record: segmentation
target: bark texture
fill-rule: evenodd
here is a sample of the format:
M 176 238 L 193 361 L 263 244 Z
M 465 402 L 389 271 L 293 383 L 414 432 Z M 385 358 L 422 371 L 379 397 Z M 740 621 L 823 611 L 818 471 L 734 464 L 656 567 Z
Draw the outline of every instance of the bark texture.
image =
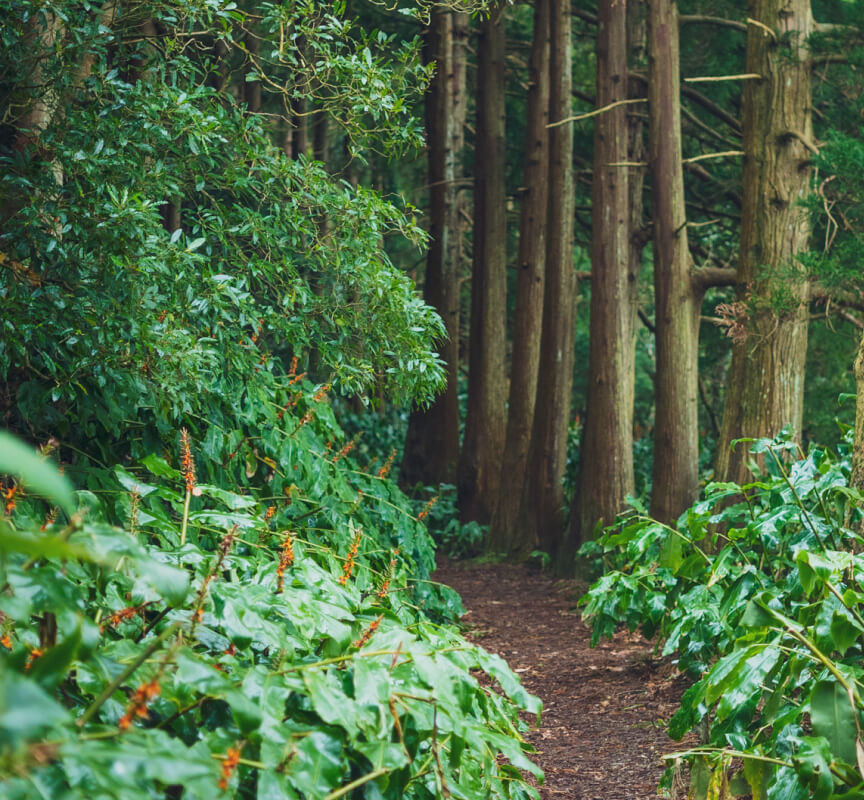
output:
M 460 513 L 463 519 L 489 523 L 497 493 L 506 428 L 506 318 L 507 246 L 505 166 L 506 154 L 505 123 L 505 48 L 504 5 L 493 7 L 489 17 L 480 22 L 477 59 L 476 129 L 474 165 L 474 217 L 467 415 L 459 469 L 458 492 Z
M 691 277 L 691 262 L 688 249 L 682 160 L 678 20 L 677 6 L 670 0 L 649 0 L 648 38 L 649 58 L 650 173 L 652 186 L 655 306 L 656 376 L 653 483 L 651 515 L 663 522 L 671 522 L 698 497 L 698 332 L 701 298 Z
M 530 62 L 530 82 L 527 97 L 527 119 L 524 152 L 523 186 L 520 191 L 521 202 L 515 302 L 505 447 L 502 460 L 498 497 L 490 528 L 489 546 L 492 552 L 512 553 L 521 550 L 530 553 L 530 546 L 522 546 L 523 532 L 518 520 L 532 430 L 536 396 L 542 322 L 549 162 L 548 140 L 550 31 L 549 26 L 549 0 L 535 0 Z
M 808 213 L 801 203 L 809 193 L 812 128 L 811 105 L 811 65 L 806 41 L 813 24 L 809 0 L 752 0 L 749 15 L 761 24 L 748 27 L 746 72 L 761 74 L 760 80 L 745 83 L 742 110 L 745 154 L 743 177 L 742 218 L 738 272 L 739 290 L 737 328 L 715 469 L 717 480 L 741 482 L 747 478 L 748 447 L 742 445 L 731 451 L 730 444 L 736 438 L 774 436 L 788 424 L 797 436 L 801 429 L 808 318 L 808 281 L 796 257 L 808 247 L 810 228 Z
M 530 448 L 520 514 L 523 531 L 523 548 L 530 540 L 547 553 L 556 554 L 562 542 L 565 525 L 564 503 L 562 481 L 566 464 L 566 452 L 572 388 L 574 303 L 576 278 L 573 262 L 574 193 L 573 174 L 573 130 L 570 124 L 550 128 L 547 235 L 543 316 L 537 392 Z M 550 121 L 554 122 L 570 116 L 572 83 L 571 5 L 561 0 L 550 0 Z M 570 566 L 558 563 L 564 571 Z
M 633 332 L 636 277 L 631 270 L 631 248 L 632 244 L 629 169 L 612 165 L 628 160 L 630 148 L 627 106 L 620 106 L 596 117 L 594 133 L 594 158 L 592 192 L 592 237 L 589 374 L 581 469 L 576 508 L 571 516 L 571 535 L 574 545 L 591 536 L 596 524 L 610 524 L 625 506 L 626 496 L 634 491 L 632 434 L 634 382 L 634 349 Z M 598 28 L 596 44 L 596 104 L 598 108 L 628 98 L 628 63 L 627 6 L 618 0 L 601 0 L 598 9 Z
M 459 344 L 459 274 L 462 251 L 461 245 L 459 189 L 466 106 L 465 77 L 465 50 L 467 34 L 467 15 L 436 8 L 433 13 L 426 43 L 427 57 L 436 62 L 436 73 L 427 96 L 426 109 L 430 193 L 429 222 L 430 244 L 427 262 L 424 294 L 426 302 L 437 310 L 445 324 L 448 338 L 442 343 L 440 353 L 447 366 L 447 388 L 427 410 L 415 410 L 410 416 L 400 479 L 404 485 L 456 483 L 459 447 L 458 366 Z

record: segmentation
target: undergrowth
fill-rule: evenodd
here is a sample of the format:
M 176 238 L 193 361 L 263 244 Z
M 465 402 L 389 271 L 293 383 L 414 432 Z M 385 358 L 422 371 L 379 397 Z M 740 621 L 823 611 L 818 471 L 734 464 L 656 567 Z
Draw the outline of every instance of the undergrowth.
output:
M 456 593 L 429 581 L 434 549 L 421 517 L 387 476 L 386 462 L 365 471 L 357 464 L 330 411 L 325 388 L 292 377 L 242 433 L 202 425 L 132 465 L 68 469 L 85 488 L 72 497 L 45 461 L 8 437 L 0 443 L 0 470 L 19 476 L 6 482 L 0 605 L 0 793 L 7 798 L 213 798 L 221 795 L 248 798 L 537 798 L 521 770 L 541 775 L 527 757 L 517 711 L 539 712 L 539 700 L 527 694 L 503 660 L 467 642 L 450 623 L 461 608 Z
M 864 557 L 859 529 L 863 495 L 849 486 L 850 459 L 816 447 L 806 456 L 791 442 L 781 437 L 753 444 L 755 479 L 749 484 L 713 483 L 704 496 L 671 527 L 642 516 L 606 533 L 584 552 L 603 561 L 607 570 L 582 600 L 586 617 L 593 622 L 593 643 L 622 625 L 656 639 L 658 648 L 693 679 L 668 730 L 674 740 L 699 731 L 702 744 L 668 756 L 667 786 L 685 762 L 690 768 L 689 794 L 694 800 L 751 796 L 755 800 L 796 800 L 864 797 L 864 700 Z

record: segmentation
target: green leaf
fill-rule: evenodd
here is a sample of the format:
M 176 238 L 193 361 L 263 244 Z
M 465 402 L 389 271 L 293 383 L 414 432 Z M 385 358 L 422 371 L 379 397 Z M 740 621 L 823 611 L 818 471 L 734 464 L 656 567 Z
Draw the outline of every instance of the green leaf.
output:
M 821 680 L 814 686 L 810 702 L 810 714 L 814 735 L 824 737 L 829 743 L 832 755 L 850 765 L 856 765 L 856 744 L 857 730 L 854 711 L 847 691 L 838 682 L 830 680 Z
M 60 474 L 54 466 L 36 454 L 33 450 L 17 439 L 6 432 L 0 431 L 0 473 L 14 475 L 28 490 L 52 500 L 70 515 L 74 512 L 76 505 L 71 485 L 65 477 Z
M 309 735 L 302 738 L 296 747 L 296 753 L 289 762 L 288 772 L 295 786 L 309 797 L 323 797 L 340 784 L 343 772 L 343 751 L 341 743 L 333 737 L 321 731 L 312 731 Z

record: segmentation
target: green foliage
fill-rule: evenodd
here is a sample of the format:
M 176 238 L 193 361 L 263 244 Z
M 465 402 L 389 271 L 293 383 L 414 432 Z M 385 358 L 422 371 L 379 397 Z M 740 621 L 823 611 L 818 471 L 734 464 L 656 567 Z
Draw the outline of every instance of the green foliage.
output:
M 402 210 L 370 190 L 352 187 L 304 157 L 292 161 L 272 142 L 276 132 L 266 116 L 251 113 L 228 92 L 213 88 L 213 76 L 225 67 L 201 36 L 217 38 L 236 60 L 245 54 L 242 27 L 254 20 L 231 3 L 119 5 L 109 27 L 101 24 L 97 7 L 72 2 L 37 11 L 31 3 L 8 0 L 2 4 L 4 50 L 11 69 L 0 86 L 6 106 L 46 112 L 45 129 L 0 131 L 0 160 L 5 172 L 0 192 L 5 221 L 0 243 L 0 293 L 4 308 L 0 365 L 10 388 L 2 410 L 13 426 L 40 436 L 56 435 L 79 446 L 134 423 L 164 433 L 190 414 L 205 415 L 215 408 L 230 415 L 239 393 L 265 391 L 274 375 L 286 374 L 292 355 L 314 349 L 317 374 L 350 394 L 377 387 L 403 399 L 427 400 L 441 383 L 443 370 L 431 344 L 443 331 L 439 318 L 415 294 L 412 283 L 392 266 L 382 247 L 382 237 L 400 235 L 420 244 L 424 236 Z M 290 84 L 290 96 L 308 96 L 340 124 L 352 146 L 402 148 L 418 141 L 418 126 L 399 97 L 426 81 L 414 42 L 391 50 L 388 37 L 358 33 L 345 18 L 288 3 L 264 5 L 254 23 L 267 48 L 265 90 Z M 285 80 L 301 57 L 316 66 L 301 87 Z M 171 37 L 141 36 L 142 18 Z M 232 65 L 247 71 L 247 80 L 258 76 L 254 59 Z M 310 93 L 319 84 L 328 86 L 326 96 Z M 175 206 L 179 228 L 167 224 Z M 149 449 L 126 445 L 139 457 Z M 31 87 L 40 76 L 47 85 Z
M 43 501 L 17 491 L 14 511 L 3 527 L 33 546 L 7 545 L 2 568 L 0 675 L 0 790 L 4 797 L 161 797 L 181 785 L 184 797 L 240 796 L 311 798 L 341 797 L 340 788 L 356 785 L 357 797 L 433 799 L 448 789 L 452 797 L 536 798 L 519 771 L 539 772 L 527 759 L 517 709 L 539 712 L 539 701 L 526 693 L 504 662 L 467 642 L 452 627 L 433 620 L 451 617 L 460 607 L 454 594 L 427 581 L 432 555 L 430 539 L 393 483 L 359 471 L 350 454 L 325 444 L 340 434 L 326 403 L 309 383 L 296 383 L 293 408 L 271 421 L 274 430 L 255 444 L 254 453 L 228 449 L 232 438 L 206 434 L 198 448 L 198 477 L 220 474 L 222 482 L 196 482 L 183 458 L 179 469 L 162 456 L 148 456 L 135 469 L 90 470 L 70 522 L 63 527 Z M 245 461 L 246 481 L 232 485 L 231 468 L 211 463 L 216 453 L 226 462 Z M 480 684 L 473 672 L 488 674 L 498 688 Z M 255 459 L 267 467 L 259 477 Z
M 735 795 L 772 799 L 860 797 L 862 792 L 864 644 L 864 591 L 860 537 L 854 533 L 864 497 L 848 486 L 849 461 L 817 448 L 792 462 L 797 446 L 782 438 L 757 441 L 753 447 L 755 479 L 750 485 L 710 484 L 705 498 L 684 513 L 674 528 L 643 518 L 620 530 L 611 530 L 589 548 L 606 562 L 608 570 L 581 601 L 594 626 L 593 641 L 612 634 L 620 623 L 656 638 L 663 654 L 674 657 L 679 669 L 695 679 L 670 723 L 670 735 L 677 740 L 694 728 L 706 733 L 705 744 L 673 756 L 691 763 L 691 786 L 696 798 L 716 797 L 722 783 Z M 732 758 L 744 760 L 744 771 L 729 781 Z

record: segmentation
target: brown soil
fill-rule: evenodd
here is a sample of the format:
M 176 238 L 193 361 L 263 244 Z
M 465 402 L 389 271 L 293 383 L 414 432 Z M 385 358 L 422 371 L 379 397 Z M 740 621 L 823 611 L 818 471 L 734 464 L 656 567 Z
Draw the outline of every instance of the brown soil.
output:
M 577 592 L 572 583 L 559 582 L 530 569 L 509 565 L 466 565 L 442 561 L 434 578 L 458 590 L 468 613 L 463 618 L 469 637 L 506 659 L 529 691 L 541 697 L 544 707 L 541 725 L 527 736 L 538 752 L 534 757 L 547 776 L 540 792 L 543 800 L 641 800 L 658 797 L 657 787 L 664 765 L 660 757 L 683 747 L 666 736 L 665 724 L 676 709 L 684 685 L 669 664 L 653 657 L 652 645 L 639 636 L 622 633 L 591 650 L 589 630 L 576 607 Z

